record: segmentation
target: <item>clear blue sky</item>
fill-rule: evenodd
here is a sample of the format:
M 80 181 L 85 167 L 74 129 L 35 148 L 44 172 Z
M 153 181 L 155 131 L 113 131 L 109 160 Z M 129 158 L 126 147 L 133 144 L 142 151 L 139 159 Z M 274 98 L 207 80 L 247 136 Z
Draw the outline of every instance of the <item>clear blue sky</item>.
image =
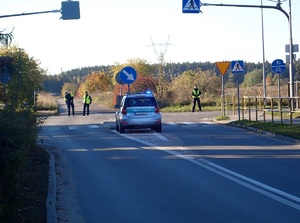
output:
M 4 18 L 0 19 L 0 30 L 6 29 L 8 32 L 14 28 L 14 42 L 20 47 L 25 49 L 29 55 L 40 61 L 42 68 L 48 69 L 49 74 L 55 74 L 75 68 L 99 65 L 112 65 L 116 63 L 124 63 L 129 59 L 143 58 L 150 63 L 156 63 L 158 59 L 157 54 L 166 50 L 165 57 L 165 62 L 212 62 L 238 60 L 243 60 L 247 62 L 262 62 L 262 42 L 261 9 L 253 8 L 220 7 L 214 6 L 201 6 L 202 14 L 182 14 L 182 0 L 80 0 L 81 20 L 60 20 L 61 13 L 54 13 Z M 282 12 L 272 9 L 264 9 L 263 14 L 264 22 L 265 58 L 270 62 L 276 59 L 285 59 L 285 45 L 289 43 L 289 29 L 288 20 Z M 53 10 L 61 8 L 61 0 L 0 0 L 0 15 Z M 291 0 L 292 10 L 293 44 L 300 44 L 300 0 Z M 202 3 L 222 4 L 237 4 L 260 5 L 262 0 L 202 0 Z M 289 0 L 282 2 L 282 8 L 289 13 Z M 276 5 L 276 1 L 263 0 L 263 5 Z M 153 42 L 156 46 L 154 51 Z

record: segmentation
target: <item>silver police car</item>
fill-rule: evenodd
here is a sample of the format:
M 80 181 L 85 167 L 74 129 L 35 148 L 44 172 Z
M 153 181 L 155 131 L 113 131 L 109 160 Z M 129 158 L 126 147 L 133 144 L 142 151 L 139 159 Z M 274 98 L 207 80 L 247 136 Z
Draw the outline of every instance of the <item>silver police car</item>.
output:
M 150 128 L 157 132 L 161 132 L 162 130 L 161 116 L 160 109 L 157 104 L 156 100 L 154 96 L 151 92 L 143 92 L 139 93 L 128 93 L 122 97 L 120 104 L 113 106 L 119 110 L 115 113 L 116 123 L 116 130 L 121 133 L 125 133 L 125 129 L 130 129 L 139 128 L 137 129 L 146 128 Z

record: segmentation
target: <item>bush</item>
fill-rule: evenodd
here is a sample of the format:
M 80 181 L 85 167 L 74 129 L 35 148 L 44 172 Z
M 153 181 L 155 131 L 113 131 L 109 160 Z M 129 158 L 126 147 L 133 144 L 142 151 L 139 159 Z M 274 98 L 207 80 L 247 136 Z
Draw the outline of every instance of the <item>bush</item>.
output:
M 29 150 L 34 147 L 37 139 L 37 127 L 38 125 L 36 117 L 30 110 L 16 111 L 11 110 L 9 109 L 0 110 L 0 176 L 0 218 L 2 223 L 7 222 L 20 222 L 18 218 L 18 212 L 19 202 L 17 194 L 18 190 L 18 182 L 20 177 L 20 173 Z

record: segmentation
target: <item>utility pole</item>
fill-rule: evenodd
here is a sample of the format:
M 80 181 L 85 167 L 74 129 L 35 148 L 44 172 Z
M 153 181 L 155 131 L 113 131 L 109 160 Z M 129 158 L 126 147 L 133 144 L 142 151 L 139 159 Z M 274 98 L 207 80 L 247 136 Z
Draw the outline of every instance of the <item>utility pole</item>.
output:
M 261 8 L 261 19 L 262 35 L 262 45 L 263 61 L 262 71 L 263 75 L 263 103 L 265 104 L 266 101 L 265 100 L 267 94 L 266 93 L 266 82 L 265 65 L 265 52 L 264 35 L 264 25 L 263 12 L 263 8 Z M 261 0 L 261 7 L 263 4 L 263 0 Z

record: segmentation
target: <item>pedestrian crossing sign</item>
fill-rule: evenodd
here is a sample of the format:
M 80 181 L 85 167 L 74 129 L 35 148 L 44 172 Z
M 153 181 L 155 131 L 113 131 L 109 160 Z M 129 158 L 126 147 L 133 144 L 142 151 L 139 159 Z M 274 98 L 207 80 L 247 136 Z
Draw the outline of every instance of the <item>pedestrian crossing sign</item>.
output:
M 232 61 L 231 63 L 231 67 L 232 73 L 240 73 L 244 72 L 244 61 L 237 60 L 239 61 Z
M 197 13 L 201 12 L 200 7 L 201 7 L 201 3 L 200 0 L 183 0 L 182 3 L 183 3 L 182 6 L 182 12 L 185 13 Z

